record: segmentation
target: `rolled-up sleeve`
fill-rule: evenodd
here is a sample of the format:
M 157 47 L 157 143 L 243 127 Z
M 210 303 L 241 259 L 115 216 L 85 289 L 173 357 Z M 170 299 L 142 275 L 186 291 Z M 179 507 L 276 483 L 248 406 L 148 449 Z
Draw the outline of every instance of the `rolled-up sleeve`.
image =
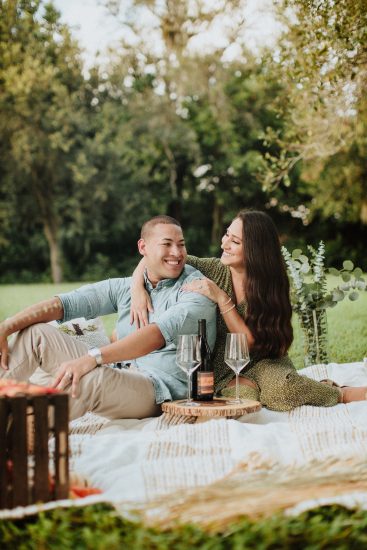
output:
M 85 285 L 74 291 L 57 295 L 60 299 L 62 303 L 64 311 L 64 318 L 59 322 L 63 322 L 80 317 L 84 317 L 87 319 L 91 319 L 101 315 L 105 315 L 117 312 L 117 306 L 118 294 L 127 290 L 130 286 L 126 279 L 110 279 L 96 283 Z

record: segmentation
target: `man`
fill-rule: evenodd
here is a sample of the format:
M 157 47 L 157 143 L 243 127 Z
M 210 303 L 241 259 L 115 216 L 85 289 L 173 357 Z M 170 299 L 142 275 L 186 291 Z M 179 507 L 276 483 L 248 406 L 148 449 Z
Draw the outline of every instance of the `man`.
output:
M 89 411 L 111 418 L 143 418 L 160 414 L 159 404 L 167 400 L 183 398 L 186 394 L 187 384 L 186 376 L 175 363 L 176 342 L 178 334 L 197 333 L 198 318 L 207 318 L 209 344 L 213 347 L 215 338 L 215 304 L 198 293 L 183 292 L 182 284 L 202 277 L 201 273 L 185 264 L 187 254 L 181 226 L 176 220 L 167 216 L 156 216 L 143 225 L 138 247 L 146 262 L 145 285 L 154 306 L 149 325 L 136 331 L 130 323 L 130 288 L 131 278 L 116 278 L 85 286 L 79 289 L 36 304 L 11 317 L 0 324 L 1 377 L 28 380 L 38 366 L 53 377 L 55 387 L 68 390 L 74 398 L 70 400 L 70 417 L 75 418 Z M 118 340 L 99 349 L 88 350 L 86 345 L 67 335 L 47 323 L 54 320 L 62 322 L 79 317 L 91 318 L 118 312 L 117 328 Z M 107 364 L 135 360 L 136 370 L 110 368 Z M 8 353 L 7 337 L 20 330 Z

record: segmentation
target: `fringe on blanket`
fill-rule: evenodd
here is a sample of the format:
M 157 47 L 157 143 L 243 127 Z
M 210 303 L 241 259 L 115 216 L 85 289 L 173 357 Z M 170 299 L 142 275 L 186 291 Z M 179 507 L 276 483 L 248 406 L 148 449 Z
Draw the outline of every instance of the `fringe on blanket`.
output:
M 179 523 L 196 523 L 212 532 L 222 531 L 242 517 L 246 516 L 253 519 L 270 516 L 282 512 L 291 513 L 293 509 L 303 503 L 302 510 L 319 506 L 329 499 L 331 504 L 337 501 L 347 506 L 351 503 L 367 509 L 367 464 L 365 460 L 358 462 L 353 459 L 340 461 L 332 459 L 327 462 L 313 462 L 302 468 L 291 468 L 285 469 L 273 468 L 266 470 L 248 472 L 240 466 L 226 478 L 209 486 L 177 492 L 151 502 L 139 511 L 142 520 L 149 525 L 167 529 Z

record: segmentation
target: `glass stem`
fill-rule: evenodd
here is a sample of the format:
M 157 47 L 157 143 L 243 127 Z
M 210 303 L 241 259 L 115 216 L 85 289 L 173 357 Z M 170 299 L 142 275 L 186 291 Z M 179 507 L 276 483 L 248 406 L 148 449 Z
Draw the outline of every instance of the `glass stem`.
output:
M 188 397 L 187 401 L 190 402 L 192 401 L 191 396 L 191 374 L 192 374 L 190 370 L 188 373 Z
M 239 375 L 240 374 L 236 373 L 236 401 L 239 401 Z

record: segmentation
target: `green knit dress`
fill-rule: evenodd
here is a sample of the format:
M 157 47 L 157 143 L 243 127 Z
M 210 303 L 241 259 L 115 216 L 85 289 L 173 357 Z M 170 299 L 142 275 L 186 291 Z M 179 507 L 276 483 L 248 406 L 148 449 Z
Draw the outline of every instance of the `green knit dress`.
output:
M 255 383 L 257 387 L 253 388 L 245 385 L 240 385 L 240 397 L 256 400 L 269 409 L 277 411 L 287 411 L 302 405 L 327 406 L 336 405 L 340 400 L 340 389 L 313 380 L 298 374 L 288 355 L 278 359 L 262 359 L 257 361 L 253 358 L 241 374 Z M 224 362 L 224 355 L 226 335 L 228 330 L 222 316 L 218 311 L 217 318 L 217 335 L 216 342 L 213 352 L 213 363 L 216 393 L 226 396 L 234 396 L 234 388 L 225 388 L 234 377 L 234 373 Z M 201 271 L 203 275 L 213 281 L 235 301 L 230 269 L 222 264 L 219 258 L 199 258 L 192 256 L 188 256 L 187 263 Z M 244 318 L 247 304 L 243 301 L 235 307 L 238 313 Z

